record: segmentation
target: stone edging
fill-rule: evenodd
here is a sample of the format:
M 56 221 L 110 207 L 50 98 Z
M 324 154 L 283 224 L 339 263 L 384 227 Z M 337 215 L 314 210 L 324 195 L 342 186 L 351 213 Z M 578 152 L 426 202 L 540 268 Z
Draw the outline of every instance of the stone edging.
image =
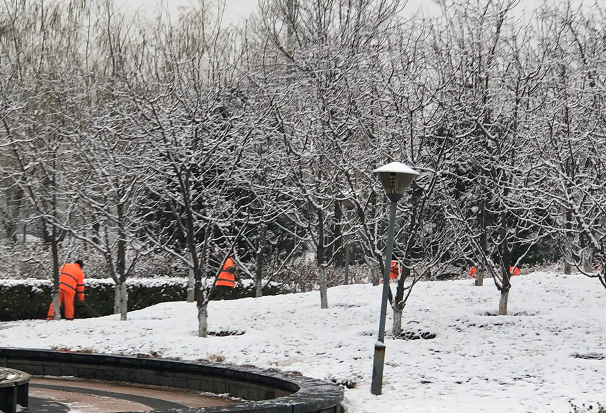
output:
M 81 378 L 182 388 L 193 390 L 223 394 L 241 398 L 248 401 L 228 406 L 186 409 L 181 411 L 189 413 L 234 412 L 275 413 L 342 413 L 343 409 L 340 404 L 343 398 L 343 389 L 335 384 L 302 376 L 288 375 L 282 373 L 254 368 L 199 362 L 187 362 L 162 359 L 42 350 L 0 348 L 0 366 L 26 371 L 31 375 L 70 376 Z

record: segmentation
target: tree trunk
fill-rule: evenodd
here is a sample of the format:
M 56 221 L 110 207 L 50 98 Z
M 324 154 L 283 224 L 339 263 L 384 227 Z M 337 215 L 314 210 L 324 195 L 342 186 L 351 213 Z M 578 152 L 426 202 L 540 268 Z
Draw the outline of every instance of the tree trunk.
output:
M 373 286 L 378 286 L 382 277 L 382 276 L 380 273 L 380 269 L 373 266 L 372 268 L 371 266 L 371 281 Z
M 595 271 L 594 267 L 593 266 L 593 251 L 591 250 L 585 250 L 583 254 L 583 267 L 585 272 L 591 272 Z
M 321 303 L 321 309 L 328 309 L 327 288 L 327 281 L 325 269 L 323 265 L 320 265 L 318 269 L 318 279 L 320 291 Z
M 318 220 L 318 241 L 316 255 L 318 271 L 318 282 L 320 291 L 321 305 L 321 309 L 328 309 L 327 288 L 327 281 L 325 269 L 323 264 L 325 251 L 324 242 L 324 230 L 323 211 L 320 209 L 317 210 Z
M 194 302 L 195 298 L 195 281 L 194 272 L 193 268 L 189 268 L 189 274 L 187 292 L 187 302 L 190 303 Z
M 480 236 L 480 245 L 479 260 L 476 264 L 476 271 L 475 286 L 483 286 L 484 277 L 487 266 L 486 257 L 488 248 L 487 247 L 487 215 L 486 206 L 488 202 L 488 191 L 482 191 L 480 206 L 478 214 L 478 225 Z M 481 176 L 480 188 L 484 189 L 486 186 L 485 181 L 487 177 Z
M 348 285 L 349 283 L 349 274 L 350 254 L 350 247 L 349 243 L 345 243 L 345 253 L 346 251 L 345 257 L 346 255 L 344 266 L 345 266 L 344 273 L 344 285 Z
M 120 314 L 120 321 L 127 321 L 127 311 L 128 295 L 127 286 L 125 281 L 121 281 L 116 284 L 115 290 L 114 309 L 114 314 Z
M 564 274 L 566 275 L 570 275 L 572 272 L 572 266 L 569 261 L 570 259 L 569 254 L 565 254 L 567 255 L 566 263 L 565 261 L 564 268 Z
M 61 320 L 61 316 L 59 296 L 60 289 L 59 284 L 59 280 L 60 276 L 59 271 L 58 243 L 56 235 L 56 229 L 53 225 L 53 228 L 51 238 L 51 248 L 53 263 L 53 272 L 52 276 L 53 282 L 53 298 L 54 320 Z M 46 236 L 46 229 L 45 234 Z
M 569 275 L 572 273 L 572 256 L 571 252 L 573 240 L 573 235 L 571 234 L 572 228 L 572 212 L 567 210 L 566 215 L 566 221 L 567 237 L 568 243 L 565 254 L 564 274 Z
M 54 314 L 54 320 L 61 320 L 60 302 L 59 297 L 59 291 L 58 289 L 55 291 L 53 291 L 52 298 Z
M 256 272 L 255 277 L 255 297 L 262 297 L 262 282 L 264 255 L 266 239 L 267 227 L 267 223 L 262 223 L 260 230 L 260 236 L 258 248 L 257 253 Z
M 398 336 L 402 333 L 402 318 L 403 310 L 404 309 L 397 305 L 393 307 L 393 324 L 392 333 L 393 337 L 397 337 Z
M 476 274 L 475 282 L 475 286 L 483 286 L 483 284 L 485 269 L 482 267 L 478 267 L 475 276 Z
M 202 304 L 198 309 L 198 337 L 202 337 L 206 338 L 208 335 L 208 328 L 207 321 L 208 317 L 207 308 L 207 303 Z
M 262 278 L 260 277 L 256 277 L 255 282 L 255 297 L 257 298 L 262 297 Z
M 589 248 L 587 244 L 586 237 L 582 234 L 579 239 L 580 243 L 581 251 L 581 268 L 586 272 L 593 272 L 593 267 L 592 263 L 593 259 L 593 253 L 592 248 Z
M 512 256 L 508 243 L 507 230 L 507 212 L 503 211 L 501 214 L 500 237 L 501 235 L 502 262 L 503 280 L 499 308 L 499 315 L 507 315 L 507 311 L 508 297 L 511 286 L 511 272 L 510 268 Z M 506 197 L 508 194 L 508 189 L 503 193 Z
M 508 297 L 509 293 L 509 289 L 502 289 L 501 292 L 499 307 L 499 315 L 507 315 Z
M 334 218 L 335 222 L 334 230 L 334 234 L 335 266 L 338 268 L 343 268 L 344 264 L 343 244 L 342 229 L 342 225 L 341 223 L 343 215 L 341 203 L 340 201 L 335 201 L 335 214 Z M 330 256 L 331 254 L 327 255 Z
M 201 266 L 194 267 L 195 289 L 195 296 L 198 312 L 198 337 L 207 337 L 208 332 L 207 329 L 207 319 L 208 317 L 207 308 L 209 296 L 212 292 L 212 288 L 207 291 L 202 291 L 202 269 L 206 272 L 208 268 L 209 252 L 208 246 L 213 230 L 214 229 L 207 226 L 206 230 L 204 243 L 202 247 L 201 260 Z
M 117 271 L 119 275 L 119 282 L 116 286 L 117 299 L 115 302 L 117 309 L 120 314 L 120 321 L 127 321 L 127 309 L 128 295 L 126 283 L 126 251 L 127 247 L 126 240 L 126 235 L 122 227 L 122 222 L 124 222 L 124 208 L 122 204 L 117 204 L 117 210 L 119 225 L 119 237 L 117 245 L 118 246 L 117 257 Z

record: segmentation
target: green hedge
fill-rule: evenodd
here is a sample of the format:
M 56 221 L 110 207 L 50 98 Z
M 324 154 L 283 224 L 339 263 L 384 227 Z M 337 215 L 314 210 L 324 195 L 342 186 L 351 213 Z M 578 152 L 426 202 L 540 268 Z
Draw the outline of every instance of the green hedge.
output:
M 40 280 L 0 280 L 0 321 L 8 321 L 28 319 L 45 319 L 51 299 L 52 285 L 50 281 Z M 127 281 L 128 297 L 128 311 L 138 310 L 161 302 L 180 301 L 185 301 L 187 297 L 187 280 L 178 278 L 166 278 L 162 279 L 135 279 Z M 115 284 L 110 280 L 86 279 L 85 284 L 85 305 L 76 301 L 75 312 L 75 318 L 88 318 L 99 314 L 104 315 L 111 315 L 113 311 Z M 216 300 L 254 297 L 254 287 L 238 284 L 232 291 L 217 290 L 210 299 Z M 276 295 L 284 292 L 276 284 L 264 289 L 263 295 Z

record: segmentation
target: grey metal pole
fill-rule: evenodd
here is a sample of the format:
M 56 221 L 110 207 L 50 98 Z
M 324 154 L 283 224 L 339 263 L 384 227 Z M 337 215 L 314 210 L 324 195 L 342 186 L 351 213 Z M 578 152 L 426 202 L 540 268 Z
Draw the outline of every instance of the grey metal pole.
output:
M 346 243 L 345 249 L 346 249 L 345 268 L 345 274 L 344 281 L 344 285 L 348 285 L 348 273 L 349 269 L 350 253 L 350 248 L 349 243 Z
M 382 298 L 378 340 L 375 345 L 375 347 L 372 376 L 371 393 L 376 395 L 380 395 L 382 391 L 382 382 L 385 354 L 384 336 L 389 288 L 389 281 L 391 265 L 391 258 L 393 251 L 393 247 L 395 228 L 395 222 L 397 203 L 402 196 L 398 194 L 387 194 L 391 202 L 390 217 L 385 262 Z

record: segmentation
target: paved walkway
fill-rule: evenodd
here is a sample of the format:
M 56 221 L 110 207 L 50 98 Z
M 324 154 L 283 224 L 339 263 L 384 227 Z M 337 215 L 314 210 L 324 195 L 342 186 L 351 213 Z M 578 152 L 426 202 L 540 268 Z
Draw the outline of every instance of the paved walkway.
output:
M 109 383 L 40 378 L 33 378 L 30 383 L 29 398 L 30 407 L 20 411 L 30 413 L 63 413 L 71 411 L 82 413 L 102 413 L 140 411 L 178 409 L 226 405 L 234 402 L 226 398 L 204 396 L 193 392 L 148 387 L 122 386 Z

